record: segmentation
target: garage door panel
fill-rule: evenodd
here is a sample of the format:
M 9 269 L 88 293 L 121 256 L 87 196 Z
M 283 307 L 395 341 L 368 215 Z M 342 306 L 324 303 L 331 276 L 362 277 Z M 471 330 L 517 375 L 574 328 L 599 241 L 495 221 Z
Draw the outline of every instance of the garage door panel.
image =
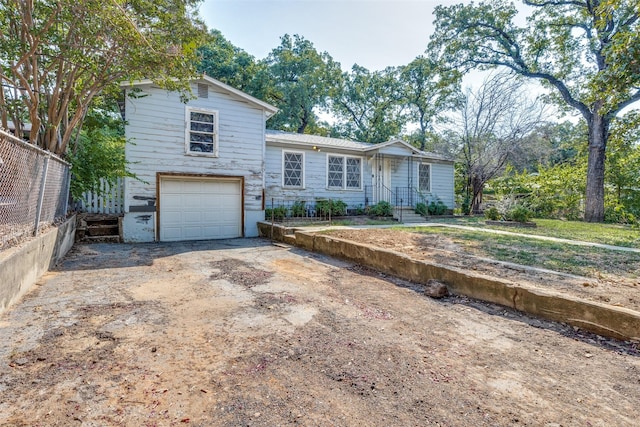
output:
M 241 180 L 200 179 L 180 178 L 166 178 L 161 180 L 160 193 L 160 240 L 164 241 L 177 240 L 195 240 L 240 237 L 242 233 L 242 197 Z

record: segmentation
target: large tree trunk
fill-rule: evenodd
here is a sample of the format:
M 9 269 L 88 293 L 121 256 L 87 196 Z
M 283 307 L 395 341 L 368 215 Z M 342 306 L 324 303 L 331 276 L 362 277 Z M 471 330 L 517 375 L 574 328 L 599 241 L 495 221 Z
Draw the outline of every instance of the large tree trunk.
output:
M 606 145 L 609 129 L 609 120 L 596 112 L 592 114 L 588 122 L 588 141 L 589 145 L 587 175 L 585 202 L 585 222 L 603 222 L 604 218 L 604 190 Z

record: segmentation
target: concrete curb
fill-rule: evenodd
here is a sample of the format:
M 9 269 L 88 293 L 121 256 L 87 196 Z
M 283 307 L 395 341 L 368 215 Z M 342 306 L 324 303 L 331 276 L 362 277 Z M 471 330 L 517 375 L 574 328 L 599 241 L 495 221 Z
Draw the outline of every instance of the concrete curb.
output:
M 8 307 L 14 303 L 32 287 L 40 278 L 46 272 L 60 261 L 72 247 L 75 239 L 76 218 L 74 214 L 62 224 L 18 246 L 9 248 L 0 252 L 0 313 L 4 312 Z
M 452 267 L 424 261 L 417 261 L 403 254 L 365 244 L 361 244 L 316 233 L 296 230 L 294 235 L 288 235 L 282 228 L 276 232 L 274 227 L 274 239 L 311 251 L 346 260 L 389 274 L 424 285 L 430 278 L 444 282 L 452 293 L 503 305 L 537 316 L 566 323 L 600 335 L 625 340 L 640 340 L 640 313 L 629 309 L 584 300 L 564 294 L 521 286 L 509 281 L 465 271 Z M 271 224 L 258 224 L 262 237 L 271 237 Z

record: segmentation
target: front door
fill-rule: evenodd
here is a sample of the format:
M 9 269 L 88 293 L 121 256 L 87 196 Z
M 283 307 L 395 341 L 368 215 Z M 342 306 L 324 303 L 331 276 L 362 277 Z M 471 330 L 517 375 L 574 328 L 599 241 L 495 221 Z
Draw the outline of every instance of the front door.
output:
M 373 203 L 375 204 L 381 201 L 392 202 L 391 181 L 391 172 L 392 166 L 391 159 L 387 158 L 379 157 L 375 159 L 372 178 L 373 198 Z

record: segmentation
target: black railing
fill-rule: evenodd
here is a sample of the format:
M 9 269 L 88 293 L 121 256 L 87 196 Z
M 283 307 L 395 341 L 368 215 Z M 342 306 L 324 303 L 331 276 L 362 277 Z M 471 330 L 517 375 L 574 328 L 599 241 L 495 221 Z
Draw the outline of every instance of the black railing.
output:
M 365 206 L 375 204 L 381 201 L 385 201 L 394 204 L 396 197 L 395 193 L 390 189 L 383 185 L 379 186 L 365 186 Z
M 403 206 L 416 207 L 417 204 L 420 203 L 428 204 L 428 200 L 426 195 L 422 193 L 414 187 L 396 187 L 395 192 L 395 206 Z

